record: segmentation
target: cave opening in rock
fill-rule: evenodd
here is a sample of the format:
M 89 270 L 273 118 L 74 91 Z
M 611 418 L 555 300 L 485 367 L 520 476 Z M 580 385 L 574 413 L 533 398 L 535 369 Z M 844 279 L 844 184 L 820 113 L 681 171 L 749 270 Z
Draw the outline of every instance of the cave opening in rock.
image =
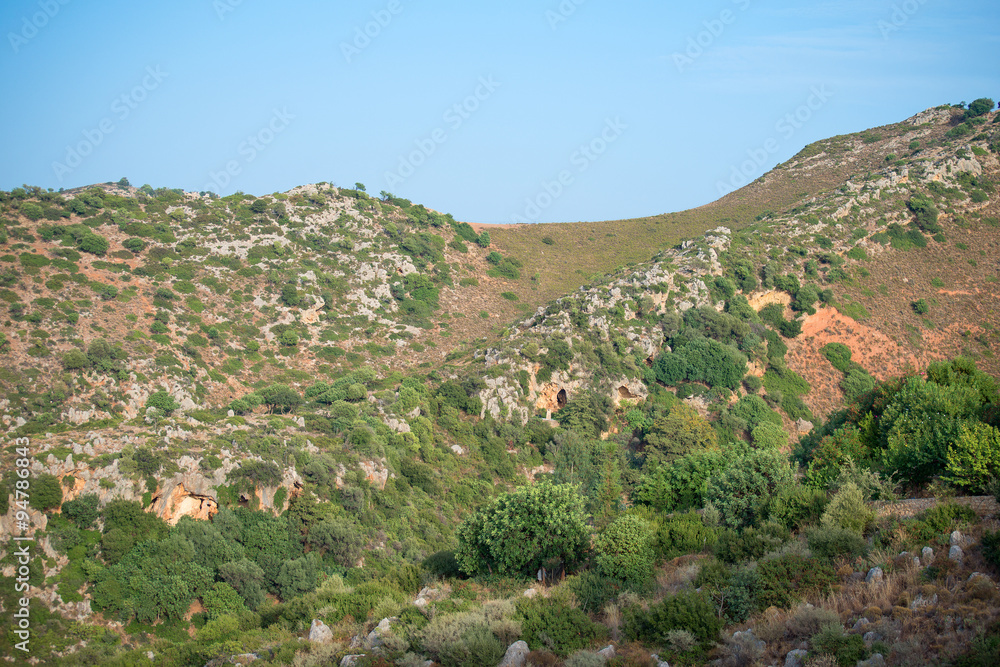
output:
M 565 389 L 560 389 L 556 396 L 557 406 L 561 409 L 566 405 L 568 401 L 567 394 Z
M 624 399 L 631 399 L 638 398 L 632 394 L 627 386 L 621 386 L 618 388 L 619 398 Z

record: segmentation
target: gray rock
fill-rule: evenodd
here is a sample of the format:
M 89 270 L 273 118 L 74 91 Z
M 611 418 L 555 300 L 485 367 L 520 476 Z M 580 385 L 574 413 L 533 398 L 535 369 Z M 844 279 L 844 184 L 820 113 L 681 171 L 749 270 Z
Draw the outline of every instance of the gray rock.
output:
M 879 653 L 874 653 L 869 659 L 858 662 L 856 667 L 884 667 L 887 665 L 883 655 Z
M 332 630 L 323 622 L 317 619 L 314 619 L 311 626 L 308 639 L 312 643 L 326 644 L 332 642 L 333 638 Z
M 862 617 L 855 623 L 852 629 L 855 631 L 859 631 L 865 627 L 865 626 L 870 625 L 870 621 L 866 618 Z
M 609 645 L 597 651 L 597 654 L 605 658 L 605 660 L 611 660 L 615 658 L 615 650 L 613 645 Z
M 757 638 L 754 634 L 752 628 L 745 631 L 736 631 L 732 636 L 732 640 L 735 642 L 744 642 L 750 645 L 756 646 L 759 649 L 763 650 L 765 647 L 765 642 Z
M 884 577 L 884 573 L 881 567 L 875 567 L 870 569 L 865 578 L 865 583 L 879 583 L 883 581 Z
M 391 619 L 387 618 L 383 618 L 376 627 L 367 635 L 366 640 L 369 646 L 374 649 L 379 648 L 384 645 L 383 637 L 391 633 Z
M 656 662 L 656 667 L 670 667 L 668 662 L 660 659 L 660 657 L 656 654 L 651 654 L 651 658 Z
M 960 563 L 963 559 L 964 553 L 961 547 L 957 545 L 952 545 L 949 551 L 949 559 Z
M 366 656 L 363 654 L 353 654 L 351 655 L 345 655 L 342 659 L 340 663 L 340 667 L 353 667 L 357 664 L 357 660 Z
M 868 631 L 863 636 L 863 640 L 867 643 L 865 644 L 870 644 L 876 641 L 881 641 L 883 636 L 873 631 Z
M 799 649 L 795 649 L 786 653 L 785 663 L 785 667 L 804 667 L 805 661 L 808 654 L 808 650 Z
M 956 530 L 950 534 L 950 546 L 961 546 L 964 542 L 963 537 L 960 531 Z
M 922 561 L 925 565 L 929 565 L 933 561 L 934 555 L 934 551 L 930 546 L 926 546 L 922 549 L 921 554 Z
M 501 662 L 497 667 L 523 667 L 530 649 L 525 641 L 519 640 L 509 646 Z

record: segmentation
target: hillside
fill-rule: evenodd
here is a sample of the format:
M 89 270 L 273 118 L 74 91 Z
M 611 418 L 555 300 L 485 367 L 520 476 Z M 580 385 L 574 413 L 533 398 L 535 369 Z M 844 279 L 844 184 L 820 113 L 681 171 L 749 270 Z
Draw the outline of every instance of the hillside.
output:
M 988 475 L 961 468 L 953 444 L 980 437 L 982 460 L 991 461 L 1000 371 L 996 284 L 1000 278 L 1000 112 L 943 106 L 894 124 L 817 142 L 754 182 L 704 207 L 633 220 L 517 226 L 471 225 L 404 199 L 321 183 L 259 197 L 239 193 L 226 197 L 117 182 L 56 193 L 29 186 L 0 194 L 0 418 L 6 429 L 0 533 L 18 536 L 22 508 L 38 541 L 31 567 L 31 610 L 41 664 L 203 664 L 251 653 L 258 664 L 325 664 L 358 653 L 372 664 L 495 664 L 511 642 L 524 638 L 538 664 L 561 664 L 571 652 L 615 643 L 621 664 L 648 664 L 652 650 L 683 666 L 749 653 L 776 662 L 796 648 L 858 643 L 825 624 L 883 623 L 857 656 L 883 654 L 890 664 L 924 664 L 903 646 L 907 632 L 945 637 L 917 622 L 954 603 L 968 622 L 923 657 L 930 663 L 996 637 L 994 523 L 946 505 L 916 520 L 893 516 L 831 528 L 825 508 L 885 501 L 888 476 L 911 497 L 988 493 Z M 516 567 L 495 553 L 499 532 L 470 551 L 474 510 L 500 512 L 508 492 L 543 493 L 562 487 L 565 515 L 581 516 L 581 556 L 532 556 Z M 896 558 L 899 551 L 941 546 L 955 527 L 970 558 L 957 564 Z M 646 578 L 608 564 L 616 540 L 640 543 L 651 530 Z M 821 573 L 797 591 L 772 591 L 778 566 L 801 572 L 805 558 Z M 4 618 L 14 610 L 15 555 L 3 547 Z M 900 418 L 903 404 L 952 420 L 926 431 Z M 855 574 L 883 567 L 892 592 L 865 594 Z M 670 625 L 672 596 L 686 600 L 703 627 Z M 31 469 L 31 508 L 17 506 L 15 468 Z M 749 581 L 760 573 L 755 601 L 719 602 Z M 732 632 L 750 625 L 768 634 L 766 650 Z M 729 473 L 743 465 L 755 467 L 752 493 Z M 993 588 L 971 591 L 972 571 L 983 571 Z M 333 642 L 307 641 L 320 620 Z M 556 637 L 556 618 L 574 618 L 575 627 Z M 763 496 L 739 511 L 727 498 Z

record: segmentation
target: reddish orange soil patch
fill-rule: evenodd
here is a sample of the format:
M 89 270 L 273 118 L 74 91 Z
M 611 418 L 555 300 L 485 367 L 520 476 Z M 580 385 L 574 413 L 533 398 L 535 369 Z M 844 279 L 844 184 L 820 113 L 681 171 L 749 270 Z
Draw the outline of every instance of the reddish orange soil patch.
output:
M 807 380 L 813 389 L 803 399 L 816 417 L 824 417 L 843 404 L 844 397 L 839 387 L 843 374 L 832 367 L 820 350 L 826 344 L 834 342 L 842 343 L 851 349 L 852 359 L 866 369 L 871 375 L 880 380 L 903 374 L 912 369 L 922 368 L 932 361 L 948 357 L 947 353 L 939 345 L 929 344 L 930 350 L 915 352 L 911 349 L 905 349 L 881 331 L 844 315 L 833 308 L 826 307 L 818 310 L 816 314 L 805 318 L 800 336 L 787 342 L 789 349 L 786 359 L 788 366 Z

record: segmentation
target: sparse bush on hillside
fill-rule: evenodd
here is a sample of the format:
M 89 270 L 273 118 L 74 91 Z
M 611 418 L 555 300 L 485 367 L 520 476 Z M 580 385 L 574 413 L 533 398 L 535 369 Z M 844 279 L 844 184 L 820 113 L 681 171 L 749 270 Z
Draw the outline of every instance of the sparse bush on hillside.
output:
M 926 196 L 918 194 L 914 194 L 908 202 L 908 207 L 913 211 L 916 216 L 916 223 L 919 229 L 924 232 L 933 234 L 941 231 L 941 227 L 938 223 L 938 218 L 939 212 L 932 199 Z
M 995 107 L 993 99 L 989 98 L 978 98 L 968 105 L 965 116 L 967 118 L 973 118 L 978 117 L 990 112 Z
M 172 396 L 165 391 L 161 390 L 151 394 L 145 403 L 146 407 L 153 407 L 167 414 L 169 414 L 181 406 Z

